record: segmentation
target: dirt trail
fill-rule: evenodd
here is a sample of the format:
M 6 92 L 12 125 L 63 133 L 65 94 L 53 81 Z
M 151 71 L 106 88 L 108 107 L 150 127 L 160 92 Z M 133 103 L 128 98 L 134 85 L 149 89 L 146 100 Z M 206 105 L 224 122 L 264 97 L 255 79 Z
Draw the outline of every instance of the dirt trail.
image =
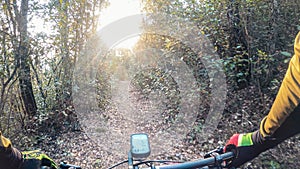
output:
M 112 95 L 110 107 L 104 112 L 88 112 L 82 120 L 84 132 L 80 133 L 74 133 L 76 138 L 68 140 L 67 148 L 64 144 L 60 144 L 55 148 L 66 151 L 64 154 L 68 162 L 80 165 L 84 168 L 107 168 L 113 164 L 127 159 L 127 154 L 129 150 L 129 139 L 131 134 L 142 132 L 148 133 L 151 138 L 155 139 L 151 146 L 153 156 L 156 153 L 164 147 L 167 151 L 167 145 L 161 144 L 161 138 L 157 137 L 157 133 L 163 124 L 163 119 L 161 119 L 161 113 L 164 108 L 162 103 L 164 98 L 159 98 L 160 96 L 156 94 L 149 94 L 151 99 L 147 100 L 140 99 L 140 95 L 131 87 L 129 81 L 117 81 L 112 83 Z M 64 138 L 75 137 L 70 132 L 62 136 L 60 143 L 63 143 Z M 92 157 L 92 159 L 88 158 L 83 161 L 80 161 L 82 155 L 88 157 Z M 62 157 L 57 157 L 58 159 Z
M 166 140 L 162 141 L 163 137 L 163 132 L 161 127 L 163 126 L 163 120 L 161 117 L 162 112 L 165 108 L 162 103 L 164 98 L 161 97 L 154 93 L 150 94 L 147 100 L 141 99 L 141 96 L 130 85 L 130 81 L 118 81 L 113 90 L 112 101 L 116 109 L 108 110 L 109 121 L 110 131 L 114 131 L 110 135 L 114 137 L 114 143 L 110 146 L 115 148 L 114 151 L 116 155 L 121 153 L 126 155 L 129 148 L 129 138 L 131 134 L 143 132 L 148 134 L 152 142 L 151 147 L 153 155 L 158 154 L 158 151 L 162 151 L 164 147 L 166 149 L 172 145 L 166 145 Z M 161 136 L 158 136 L 159 132 Z
M 68 159 L 73 163 L 85 166 L 82 168 L 107 168 L 113 164 L 127 159 L 127 154 L 129 150 L 129 139 L 131 134 L 142 132 L 146 133 L 150 136 L 152 158 L 160 158 L 162 153 L 166 157 L 168 152 L 170 156 L 176 156 L 180 158 L 182 154 L 175 151 L 184 147 L 183 142 L 176 134 L 175 130 L 171 128 L 166 128 L 167 125 L 162 117 L 162 112 L 166 109 L 166 105 L 164 103 L 166 98 L 158 92 L 153 92 L 149 94 L 148 99 L 140 99 L 142 98 L 138 92 L 131 86 L 129 81 L 117 81 L 112 83 L 112 91 L 111 105 L 104 113 L 96 112 L 88 113 L 83 121 L 84 125 L 84 133 L 78 133 L 76 141 L 72 140 L 68 144 L 76 147 L 69 150 L 62 146 L 58 149 L 65 149 Z M 78 162 L 79 156 L 83 154 L 87 157 L 94 157 L 91 159 L 87 159 L 84 161 Z M 78 152 L 78 150 L 85 150 L 85 152 Z M 70 137 L 68 132 L 66 137 Z

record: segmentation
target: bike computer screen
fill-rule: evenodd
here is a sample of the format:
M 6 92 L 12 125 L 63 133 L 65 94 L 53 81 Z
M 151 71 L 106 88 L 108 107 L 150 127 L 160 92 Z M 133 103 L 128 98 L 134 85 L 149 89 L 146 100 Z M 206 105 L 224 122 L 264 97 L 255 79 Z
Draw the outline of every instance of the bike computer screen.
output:
M 134 158 L 145 158 L 149 156 L 151 151 L 150 148 L 148 137 L 148 135 L 146 134 L 141 133 L 139 134 L 132 134 L 131 137 L 130 141 L 131 145 L 131 153 Z

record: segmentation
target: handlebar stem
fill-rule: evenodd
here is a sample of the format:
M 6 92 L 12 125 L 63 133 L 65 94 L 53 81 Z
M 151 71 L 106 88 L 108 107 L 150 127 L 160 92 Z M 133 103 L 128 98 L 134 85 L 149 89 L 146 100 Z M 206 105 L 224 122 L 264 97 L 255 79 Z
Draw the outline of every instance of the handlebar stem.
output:
M 129 151 L 128 156 L 128 169 L 134 169 L 133 164 L 133 158 L 131 152 L 132 151 Z

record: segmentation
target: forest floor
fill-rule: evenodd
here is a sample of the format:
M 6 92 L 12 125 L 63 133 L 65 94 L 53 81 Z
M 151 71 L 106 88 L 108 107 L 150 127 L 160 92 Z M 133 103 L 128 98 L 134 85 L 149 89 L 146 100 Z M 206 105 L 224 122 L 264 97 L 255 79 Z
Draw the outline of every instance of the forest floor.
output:
M 130 107 L 117 107 L 124 106 L 123 102 L 134 94 L 130 94 L 122 91 L 116 91 L 124 94 L 119 99 L 116 107 L 107 112 L 105 116 L 110 124 L 110 128 L 113 132 L 109 134 L 102 135 L 102 139 L 96 139 L 88 132 L 82 129 L 74 129 L 74 124 L 70 127 L 61 128 L 53 132 L 43 132 L 37 133 L 40 139 L 30 140 L 32 145 L 16 145 L 21 149 L 30 147 L 36 149 L 40 149 L 51 157 L 57 162 L 65 161 L 72 164 L 78 165 L 85 169 L 94 168 L 107 168 L 116 162 L 126 160 L 128 147 L 113 146 L 116 144 L 114 133 L 118 133 L 123 136 L 117 141 L 121 144 L 129 143 L 129 138 L 123 137 L 133 130 L 130 124 L 134 121 L 129 121 L 134 115 L 129 113 Z M 197 133 L 187 135 L 183 142 L 176 144 L 169 150 L 168 154 L 157 154 L 154 158 L 161 159 L 166 158 L 180 160 L 193 160 L 203 158 L 203 154 L 221 145 L 225 144 L 227 140 L 233 133 L 254 131 L 258 129 L 260 120 L 267 114 L 278 89 L 272 89 L 264 91 L 260 91 L 256 86 L 249 86 L 245 89 L 228 92 L 226 106 L 221 120 L 214 135 L 210 136 L 208 141 L 200 143 L 197 137 Z M 299 168 L 300 164 L 300 137 L 296 136 L 286 141 L 275 148 L 263 153 L 257 158 L 246 164 L 241 168 L 270 168 L 274 169 L 281 168 Z M 158 126 L 147 128 L 147 124 L 140 124 L 136 127 L 143 127 L 150 135 L 156 132 L 160 132 L 161 123 L 154 121 Z M 147 107 L 150 104 L 140 104 L 140 109 L 149 111 L 148 113 L 154 113 L 155 109 Z M 121 118 L 118 114 L 118 110 L 126 111 Z M 159 100 L 152 104 L 160 104 Z M 127 86 L 125 81 L 123 86 Z M 115 149 L 120 149 L 120 151 L 115 151 Z M 126 168 L 125 166 L 118 168 Z

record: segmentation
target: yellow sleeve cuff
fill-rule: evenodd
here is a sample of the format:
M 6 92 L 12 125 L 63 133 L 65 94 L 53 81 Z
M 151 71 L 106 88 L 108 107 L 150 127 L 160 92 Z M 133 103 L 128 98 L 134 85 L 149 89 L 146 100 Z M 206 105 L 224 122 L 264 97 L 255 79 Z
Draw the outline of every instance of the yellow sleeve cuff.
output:
M 268 116 L 264 117 L 260 124 L 260 130 L 259 131 L 262 136 L 265 137 L 269 136 L 269 133 L 267 133 L 264 127 L 265 126 L 265 122 L 267 117 Z
M 11 141 L 3 136 L 2 135 L 1 131 L 0 133 L 0 146 L 6 148 L 11 146 Z

